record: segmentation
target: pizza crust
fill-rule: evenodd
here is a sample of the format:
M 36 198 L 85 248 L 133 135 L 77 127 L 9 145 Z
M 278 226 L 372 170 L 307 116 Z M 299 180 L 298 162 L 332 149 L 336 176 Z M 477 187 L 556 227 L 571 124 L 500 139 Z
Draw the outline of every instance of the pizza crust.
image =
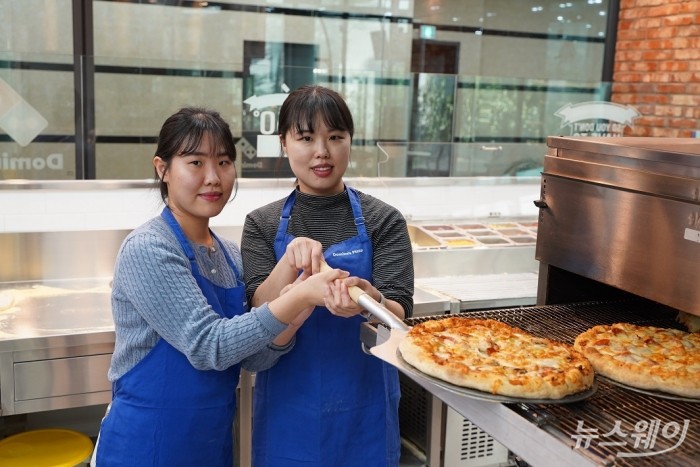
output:
M 700 334 L 649 326 L 640 326 L 627 323 L 617 323 L 610 325 L 601 325 L 593 327 L 577 336 L 574 346 L 590 360 L 596 372 L 615 381 L 637 388 L 663 392 L 693 398 L 700 398 Z
M 539 399 L 559 399 L 588 389 L 593 385 L 594 373 L 591 363 L 569 345 L 546 339 L 536 337 L 522 330 L 497 321 L 457 317 L 427 321 L 414 326 L 399 344 L 399 350 L 404 360 L 422 372 L 455 385 L 509 397 Z

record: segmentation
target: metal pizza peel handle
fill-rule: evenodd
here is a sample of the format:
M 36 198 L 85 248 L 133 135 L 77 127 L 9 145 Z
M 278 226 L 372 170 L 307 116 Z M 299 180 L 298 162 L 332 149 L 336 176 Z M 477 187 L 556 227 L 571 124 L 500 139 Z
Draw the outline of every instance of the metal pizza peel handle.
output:
M 393 329 L 407 330 L 410 329 L 405 323 L 385 307 L 372 298 L 369 294 L 365 293 L 362 289 L 356 286 L 352 286 L 347 289 L 350 296 L 355 302 L 381 321 Z M 321 267 L 322 272 L 330 270 L 330 266 L 325 262 L 322 262 Z

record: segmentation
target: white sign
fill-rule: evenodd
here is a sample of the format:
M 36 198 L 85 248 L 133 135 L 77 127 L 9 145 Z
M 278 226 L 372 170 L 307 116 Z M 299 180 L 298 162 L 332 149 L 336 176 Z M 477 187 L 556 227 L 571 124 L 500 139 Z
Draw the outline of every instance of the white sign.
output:
M 574 104 L 567 104 L 556 111 L 555 115 L 562 119 L 561 127 L 571 126 L 571 136 L 623 136 L 624 128 L 632 125 L 634 120 L 641 115 L 634 107 L 603 101 L 590 101 Z
M 284 102 L 288 95 L 289 89 L 286 84 L 282 84 L 282 89 L 285 93 L 275 93 L 258 96 L 254 95 L 242 101 L 248 105 L 254 116 L 259 118 L 260 134 L 256 138 L 256 148 L 252 154 L 244 153 L 251 159 L 256 156 L 260 158 L 275 158 L 280 157 L 281 151 L 279 137 L 275 134 L 277 126 L 277 113 L 271 110 L 260 110 L 270 107 L 280 107 Z

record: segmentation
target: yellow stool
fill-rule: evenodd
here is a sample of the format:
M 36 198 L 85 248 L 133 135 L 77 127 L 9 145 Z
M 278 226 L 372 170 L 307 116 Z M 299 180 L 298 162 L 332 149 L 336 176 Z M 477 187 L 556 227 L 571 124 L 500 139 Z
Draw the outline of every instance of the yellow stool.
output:
M 7 467 L 72 467 L 86 461 L 93 449 L 93 444 L 91 439 L 83 434 L 72 430 L 62 429 L 40 429 L 24 432 L 10 436 L 0 441 L 0 466 Z

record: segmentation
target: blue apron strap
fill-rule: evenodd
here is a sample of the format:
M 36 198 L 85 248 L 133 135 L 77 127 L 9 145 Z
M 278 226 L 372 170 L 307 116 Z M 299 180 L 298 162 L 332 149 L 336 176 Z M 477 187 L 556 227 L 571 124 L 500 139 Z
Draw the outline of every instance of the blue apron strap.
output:
M 169 207 L 165 206 L 162 211 L 161 215 L 176 236 L 179 242 L 190 262 L 194 274 L 199 274 L 199 269 L 197 265 L 194 252 L 190 246 L 189 240 L 186 237 L 180 226 Z
M 234 273 L 234 277 L 238 286 L 243 285 L 242 277 L 243 277 L 242 273 L 238 269 L 235 263 L 227 252 L 226 249 L 221 246 L 222 250 L 226 259 L 227 263 Z M 214 232 L 210 230 L 210 232 L 214 240 L 220 245 L 223 245 L 218 236 Z
M 361 204 L 358 193 L 357 194 L 356 190 L 348 186 L 347 189 L 350 203 L 358 233 L 358 236 L 367 237 L 367 233 L 365 224 L 364 219 L 361 208 Z
M 287 245 L 291 240 L 287 232 L 292 209 L 296 199 L 296 188 L 288 197 L 281 211 L 280 220 L 274 243 L 274 248 L 277 261 L 281 258 L 285 251 Z

